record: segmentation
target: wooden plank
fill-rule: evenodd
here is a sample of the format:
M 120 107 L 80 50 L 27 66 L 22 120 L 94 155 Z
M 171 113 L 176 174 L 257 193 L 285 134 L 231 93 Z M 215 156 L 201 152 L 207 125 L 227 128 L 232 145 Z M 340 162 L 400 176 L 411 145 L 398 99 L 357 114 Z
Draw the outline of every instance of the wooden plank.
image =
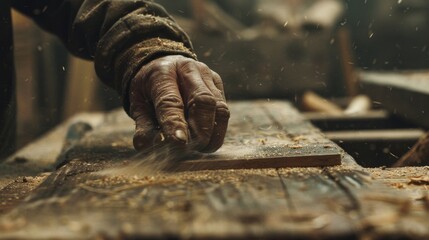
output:
M 414 184 L 411 180 L 412 178 L 416 178 L 428 175 L 429 173 L 429 166 L 424 167 L 413 167 L 391 168 L 372 168 L 365 170 L 370 173 L 373 178 L 378 181 L 382 181 L 392 187 L 400 190 L 405 192 L 409 196 L 413 199 L 415 204 L 421 205 L 424 207 L 425 202 L 423 197 L 428 196 L 429 192 L 429 184 Z M 426 210 L 429 211 L 429 209 Z
M 366 72 L 362 72 L 359 77 L 364 93 L 370 96 L 373 100 L 381 103 L 383 107 L 400 116 L 415 123 L 427 128 L 429 127 L 429 75 L 427 71 L 423 71 L 419 72 L 386 73 Z
M 332 140 L 337 141 L 353 141 L 357 142 L 362 141 L 396 141 L 400 140 L 405 141 L 413 141 L 415 142 L 426 133 L 420 129 L 386 129 L 384 130 L 363 130 L 347 131 L 329 132 L 325 132 L 325 136 Z
M 335 142 L 351 155 L 361 165 L 365 167 L 370 167 L 391 166 L 417 142 L 420 137 L 424 135 L 423 131 L 419 129 L 388 129 L 384 130 L 361 130 L 349 131 L 325 132 L 326 137 Z
M 333 235 L 339 238 L 353 238 L 356 233 L 354 230 L 356 225 L 350 217 L 348 213 L 352 205 L 345 195 L 331 179 L 323 173 L 323 169 L 306 168 L 308 169 L 300 169 L 299 171 L 291 169 L 277 169 L 278 173 L 289 203 L 290 209 L 290 221 L 300 223 L 295 225 L 295 232 L 299 234 L 304 240 L 306 237 L 327 239 Z
M 280 169 L 281 177 L 289 196 L 294 211 L 299 214 L 313 216 L 323 227 L 323 231 L 307 229 L 307 235 L 311 232 L 318 237 L 323 237 L 327 230 L 334 225 L 335 232 L 344 239 L 349 238 L 389 239 L 393 237 L 398 238 L 423 239 L 428 236 L 429 230 L 423 226 L 429 224 L 429 213 L 426 202 L 421 201 L 429 194 L 429 190 L 421 187 L 419 193 L 414 193 L 412 199 L 408 192 L 395 191 L 384 183 L 385 169 L 373 169 L 370 173 L 363 169 L 344 165 L 340 167 L 331 167 L 320 169 L 303 169 L 298 171 L 291 169 Z M 392 174 L 393 170 L 386 170 L 390 172 L 390 177 L 394 176 L 401 179 L 407 179 L 405 172 L 400 170 Z M 413 168 L 414 176 L 422 173 L 427 174 L 427 170 Z
M 33 190 L 41 184 L 46 178 L 50 174 L 41 174 L 34 177 L 29 176 L 25 177 L 17 178 L 5 187 L 0 189 L 0 194 L 1 198 L 0 203 L 0 215 L 1 215 L 11 210 L 15 207 L 27 197 L 30 193 Z
M 329 140 L 322 136 L 321 132 L 304 119 L 289 103 L 278 101 L 247 101 L 230 103 L 231 117 L 228 130 L 224 144 L 218 151 L 212 154 L 204 154 L 194 153 L 173 166 L 176 171 L 192 170 L 266 168 L 293 167 L 308 167 L 329 166 L 341 164 L 341 156 L 342 150 Z M 106 124 L 83 139 L 69 154 L 70 161 L 75 157 L 92 159 L 94 154 L 99 158 L 102 154 L 107 158 L 121 154 L 129 157 L 135 154 L 131 142 L 133 131 L 133 124 L 122 112 L 117 119 L 112 115 L 111 124 Z M 152 152 L 137 158 L 142 162 L 155 157 Z
M 104 122 L 106 117 L 101 113 L 82 113 L 67 120 L 38 139 L 28 144 L 12 155 L 7 158 L 4 164 L 9 164 L 19 162 L 21 167 L 27 164 L 31 165 L 26 168 L 35 168 L 34 165 L 40 165 L 40 168 L 44 168 L 48 169 L 53 166 L 65 143 L 67 131 L 71 125 L 79 122 L 86 123 L 95 128 Z
M 336 131 L 372 129 L 397 129 L 416 128 L 415 124 L 412 124 L 401 119 L 391 114 L 384 110 L 375 110 L 362 114 L 347 115 L 335 116 L 329 115 L 321 113 L 305 113 L 304 116 L 315 126 L 323 131 Z
M 0 237 L 9 238 L 25 238 L 30 234 L 35 238 L 92 238 L 96 237 L 113 238 L 141 237 L 154 238 L 267 238 L 290 237 L 302 239 L 325 239 L 369 236 L 382 238 L 387 236 L 418 237 L 429 237 L 428 229 L 421 227 L 429 224 L 429 213 L 421 212 L 421 206 L 411 204 L 414 199 L 393 189 L 353 166 L 346 165 L 341 167 L 325 168 L 299 168 L 279 169 L 227 170 L 188 172 L 169 174 L 158 174 L 150 176 L 102 175 L 99 170 L 124 165 L 123 161 L 114 160 L 82 161 L 75 160 L 50 176 L 26 202 L 0 219 Z M 404 221 L 407 227 L 399 227 Z M 400 214 L 404 214 L 403 220 L 399 218 Z
M 42 181 L 53 169 L 54 164 L 57 157 L 60 152 L 64 142 L 66 133 L 70 125 L 77 122 L 85 122 L 95 127 L 103 121 L 104 115 L 100 113 L 86 114 L 77 115 L 70 119 L 33 142 L 24 147 L 11 156 L 4 162 L 0 163 L 0 216 L 17 205 L 30 194 L 30 192 L 38 186 Z
M 0 228 L 6 237 L 25 237 L 29 230 L 34 237 L 68 238 L 93 237 L 101 234 L 107 237 L 130 236 L 159 237 L 183 237 L 203 238 L 207 237 L 226 238 L 236 238 L 276 236 L 286 231 L 292 233 L 295 226 L 304 225 L 289 218 L 288 208 L 280 182 L 275 169 L 259 170 L 237 170 L 213 171 L 167 175 L 159 175 L 143 178 L 124 176 L 97 176 L 90 172 L 119 163 L 94 162 L 94 163 L 75 161 L 52 175 L 22 207 L 9 214 L 2 223 Z M 60 214 L 62 222 L 52 221 L 52 217 Z M 22 211 L 26 212 L 23 220 Z
M 360 238 L 377 239 L 425 239 L 429 237 L 429 230 L 427 227 L 429 223 L 429 212 L 422 209 L 421 205 L 415 204 L 413 199 L 404 192 L 395 191 L 388 187 L 382 181 L 378 181 L 369 174 L 360 171 L 350 170 L 346 170 L 335 167 L 331 169 L 326 169 L 326 174 L 331 177 L 348 196 L 355 206 L 355 211 L 354 218 L 360 233 Z
M 246 168 L 266 168 L 297 167 L 306 167 L 329 166 L 341 164 L 341 159 L 340 155 L 342 151 L 334 144 L 321 135 L 319 130 L 315 128 L 308 122 L 288 103 L 277 101 L 254 101 L 252 102 L 237 102 L 231 105 L 231 118 L 224 145 L 218 152 L 208 155 L 203 155 L 199 154 L 190 159 L 184 160 L 179 168 L 187 170 Z
M 359 238 L 368 237 L 383 239 L 394 236 L 419 238 L 424 239 L 429 237 L 429 229 L 423 227 L 429 225 L 429 212 L 423 211 L 422 205 L 415 204 L 416 196 L 410 196 L 382 181 L 383 176 L 372 176 L 365 172 L 346 154 L 342 154 L 342 166 L 318 168 L 254 169 L 152 173 L 143 171 L 139 174 L 115 174 L 104 171 L 129 165 L 132 155 L 129 130 L 121 113 L 108 114 L 105 123 L 86 138 L 87 144 L 94 143 L 94 151 L 70 152 L 72 161 L 52 174 L 19 206 L 0 218 L 0 238 L 53 238 L 58 239 L 97 238 L 235 238 L 285 238 L 306 239 Z M 286 129 L 290 135 L 314 130 L 289 122 Z M 278 111 L 280 117 L 288 115 L 287 111 Z

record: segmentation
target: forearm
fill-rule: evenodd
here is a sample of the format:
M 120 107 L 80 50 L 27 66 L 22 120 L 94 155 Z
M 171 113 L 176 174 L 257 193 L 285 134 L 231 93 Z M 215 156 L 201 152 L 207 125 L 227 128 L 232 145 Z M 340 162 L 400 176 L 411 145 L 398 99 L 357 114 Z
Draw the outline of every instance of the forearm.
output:
M 142 65 L 159 56 L 168 55 L 182 55 L 195 58 L 191 49 L 191 44 L 187 36 L 183 31 L 171 18 L 162 7 L 150 1 L 138 0 L 21 0 L 14 0 L 14 7 L 25 14 L 33 18 L 42 28 L 60 37 L 69 50 L 77 56 L 88 59 L 94 59 L 96 71 L 102 81 L 114 88 L 123 96 L 125 106 L 127 110 L 127 89 L 128 83 Z

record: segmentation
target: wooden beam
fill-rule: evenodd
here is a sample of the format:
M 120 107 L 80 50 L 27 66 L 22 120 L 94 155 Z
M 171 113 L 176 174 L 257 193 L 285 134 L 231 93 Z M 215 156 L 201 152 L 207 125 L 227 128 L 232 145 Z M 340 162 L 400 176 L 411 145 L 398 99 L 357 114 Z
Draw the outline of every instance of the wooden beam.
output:
M 231 118 L 224 144 L 217 152 L 210 154 L 194 153 L 177 162 L 177 157 L 164 152 L 170 149 L 158 149 L 153 152 L 138 154 L 134 151 L 131 141 L 134 130 L 133 124 L 125 114 L 117 115 L 118 119 L 113 121 L 126 121 L 126 123 L 109 123 L 104 127 L 89 134 L 68 153 L 69 159 L 78 158 L 99 158 L 103 156 L 109 158 L 121 156 L 134 157 L 134 163 L 129 170 L 135 171 L 137 165 L 147 167 L 147 163 L 152 162 L 156 164 L 160 163 L 162 158 L 164 163 L 170 161 L 166 168 L 174 167 L 174 170 L 192 170 L 254 168 L 292 167 L 316 167 L 337 165 L 341 164 L 341 150 L 332 142 L 324 137 L 319 130 L 315 128 L 307 121 L 299 113 L 291 104 L 281 101 L 271 101 L 261 100 L 257 101 L 250 101 L 234 102 L 230 104 Z
M 344 115 L 334 116 L 321 113 L 307 113 L 303 114 L 311 123 L 323 131 L 331 131 L 358 130 L 367 130 L 374 129 L 372 130 L 391 129 L 407 129 L 416 128 L 416 125 L 406 121 L 384 110 L 373 110 L 363 114 L 349 115 Z
M 375 101 L 379 102 L 384 107 L 393 113 L 422 126 L 429 129 L 429 73 L 422 71 L 420 72 L 385 73 L 369 72 L 362 72 L 359 74 L 360 84 L 362 85 L 363 91 Z
M 305 110 L 325 113 L 331 115 L 341 115 L 343 114 L 343 110 L 338 106 L 334 103 L 320 96 L 316 93 L 311 91 L 308 91 L 303 94 L 302 99 L 302 108 Z
M 365 167 L 370 167 L 391 166 L 415 144 L 422 135 L 424 135 L 424 131 L 420 129 L 388 129 L 386 130 L 359 130 L 349 131 L 325 132 L 326 137 L 335 142 L 351 155 L 352 155 L 359 164 Z
M 242 239 L 255 238 L 285 238 L 314 239 L 316 234 L 317 239 L 357 238 L 366 235 L 382 239 L 391 236 L 405 237 L 411 234 L 422 239 L 429 236 L 429 231 L 426 227 L 429 222 L 429 216 L 418 204 L 413 204 L 415 196 L 410 196 L 385 184 L 382 180 L 374 178 L 360 168 L 352 165 L 331 168 L 227 170 L 175 173 L 141 176 L 119 175 L 100 175 L 102 169 L 121 166 L 124 162 L 116 160 L 105 160 L 83 161 L 76 160 L 54 173 L 22 204 L 4 216 L 0 217 L 0 238 L 18 238 L 30 235 L 35 238 L 93 238 L 97 236 L 108 238 L 128 237 L 147 238 L 238 238 Z M 381 174 L 379 170 L 373 174 Z
M 162 238 L 233 239 L 265 238 L 322 239 L 358 239 L 362 237 L 384 239 L 394 236 L 399 238 L 412 237 L 424 239 L 429 238 L 429 214 L 415 201 L 417 197 L 387 185 L 380 176 L 385 176 L 381 169 L 371 170 L 372 176 L 356 164 L 348 154 L 343 153 L 341 166 L 317 168 L 288 168 L 220 170 L 159 173 L 141 172 L 137 174 L 106 174 L 106 170 L 120 168 L 129 164 L 133 155 L 131 139 L 132 133 L 132 123 L 122 111 L 107 114 L 103 123 L 81 141 L 80 148 L 67 155 L 73 160 L 53 173 L 21 204 L 5 215 L 0 216 L 0 238 L 53 238 L 57 239 L 104 238 Z M 318 136 L 319 131 L 303 124 L 302 118 L 283 103 L 255 103 L 250 110 L 246 102 L 239 104 L 231 104 L 233 112 L 237 106 L 241 106 L 242 112 L 253 116 L 261 105 L 272 106 L 269 111 L 275 112 L 275 119 L 288 119 L 279 125 L 291 136 L 304 133 L 310 137 Z M 249 126 L 256 126 L 255 131 L 268 131 L 270 126 L 263 121 L 270 122 L 261 117 L 262 122 L 252 121 L 248 117 L 241 124 Z M 406 175 L 400 173 L 395 176 L 406 182 Z
M 420 137 L 424 135 L 424 131 L 420 129 L 387 129 L 385 130 L 358 130 L 350 131 L 328 132 L 324 133 L 326 137 L 332 140 L 339 141 L 339 140 L 346 141 L 372 141 L 374 140 L 379 141 L 383 141 L 404 140 L 402 141 L 411 140 L 416 140 L 420 138 Z
M 244 102 L 236 102 L 231 105 L 231 111 L 232 115 L 224 145 L 218 152 L 208 155 L 197 155 L 192 158 L 182 162 L 181 169 L 193 169 L 197 170 L 208 169 L 251 168 L 294 167 L 328 166 L 341 164 L 340 150 L 331 142 L 323 137 L 319 131 L 308 122 L 288 103 L 279 101 L 262 101 Z

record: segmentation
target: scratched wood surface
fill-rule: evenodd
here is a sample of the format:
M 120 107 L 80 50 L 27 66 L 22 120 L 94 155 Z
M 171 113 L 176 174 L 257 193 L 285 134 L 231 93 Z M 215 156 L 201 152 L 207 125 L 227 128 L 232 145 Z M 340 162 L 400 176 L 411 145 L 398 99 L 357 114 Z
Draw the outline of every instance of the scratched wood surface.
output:
M 224 169 L 294 167 L 308 167 L 329 166 L 341 164 L 341 150 L 332 142 L 323 137 L 320 131 L 307 122 L 290 103 L 278 101 L 269 102 L 265 101 L 241 102 L 237 102 L 231 105 L 231 117 L 228 130 L 224 144 L 219 150 L 213 154 L 205 155 L 196 155 L 182 162 L 180 168 L 185 170 Z
M 142 237 L 153 238 L 295 238 L 301 239 L 362 238 L 416 238 L 427 239 L 429 235 L 429 213 L 424 202 L 416 199 L 423 199 L 424 195 L 413 196 L 387 184 L 377 175 L 360 167 L 346 154 L 342 154 L 342 165 L 333 167 L 301 168 L 238 169 L 224 170 L 176 172 L 149 174 L 109 174 L 105 169 L 116 169 L 130 164 L 133 153 L 130 149 L 129 130 L 115 113 L 106 116 L 105 123 L 88 135 L 76 149 L 69 154 L 70 162 L 50 175 L 24 202 L 0 218 L 0 238 L 124 238 Z M 293 134 L 298 128 L 296 123 L 282 129 Z M 91 151 L 86 148 L 91 144 L 95 146 Z M 424 187 L 419 194 L 428 194 Z
M 230 105 L 231 117 L 224 145 L 216 152 L 212 154 L 193 154 L 185 158 L 175 166 L 175 170 L 200 170 L 258 168 L 293 167 L 311 167 L 341 165 L 341 150 L 334 143 L 322 136 L 321 132 L 302 117 L 296 109 L 286 102 L 276 101 L 269 102 L 265 101 L 253 101 L 251 102 L 236 102 Z M 101 154 L 119 153 L 126 155 L 135 154 L 130 141 L 133 133 L 132 122 L 121 113 L 113 113 L 107 121 L 111 123 L 94 132 L 87 137 L 71 151 L 70 156 L 77 154 L 76 158 L 91 157 L 95 153 L 99 158 Z M 124 127 L 116 127 L 119 125 Z

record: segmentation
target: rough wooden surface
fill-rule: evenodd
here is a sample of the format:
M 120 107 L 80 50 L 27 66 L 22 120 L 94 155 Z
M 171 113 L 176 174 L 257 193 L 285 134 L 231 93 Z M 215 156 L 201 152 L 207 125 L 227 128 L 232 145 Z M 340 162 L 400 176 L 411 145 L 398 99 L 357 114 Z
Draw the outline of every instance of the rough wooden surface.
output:
M 306 121 L 292 105 L 286 102 L 276 101 L 256 101 L 246 102 L 235 102 L 229 106 L 232 114 L 224 144 L 218 151 L 212 154 L 194 154 L 185 158 L 175 166 L 175 170 L 200 170 L 254 168 L 303 167 L 331 166 L 341 164 L 341 150 L 332 142 L 324 137 L 319 130 Z M 130 156 L 135 155 L 131 142 L 133 131 L 133 122 L 121 112 L 111 114 L 102 127 L 91 133 L 80 142 L 69 154 L 70 160 L 74 158 L 99 158 L 103 155 L 108 158 L 121 156 Z
M 255 168 L 303 167 L 312 167 L 337 165 L 341 164 L 341 150 L 332 142 L 323 137 L 320 131 L 314 127 L 307 121 L 289 104 L 285 102 L 275 101 L 270 102 L 266 101 L 254 101 L 252 102 L 236 102 L 230 106 L 232 115 L 225 140 L 224 144 L 218 151 L 213 154 L 205 155 L 198 154 L 190 159 L 185 160 L 180 168 L 187 170 L 197 170 Z
M 84 122 L 94 127 L 102 123 L 105 115 L 101 113 L 82 113 L 70 119 L 52 130 L 37 140 L 27 145 L 11 156 L 7 158 L 5 162 L 0 163 L 0 189 L 6 186 L 10 183 L 14 181 L 17 177 L 32 176 L 34 177 L 44 172 L 52 171 L 56 160 L 62 149 L 67 131 L 70 125 L 79 122 Z
M 201 171 L 131 175 L 107 174 L 105 169 L 119 168 L 130 163 L 131 152 L 128 128 L 113 114 L 109 114 L 103 124 L 84 140 L 75 151 L 70 153 L 71 162 L 51 174 L 22 204 L 0 217 L 0 238 L 55 238 L 59 239 L 94 238 L 130 238 L 137 237 L 178 238 L 290 238 L 313 239 L 352 238 L 356 239 L 407 238 L 428 239 L 429 211 L 426 204 L 429 185 L 422 182 L 415 186 L 408 177 L 421 177 L 428 173 L 428 168 L 412 168 L 412 174 L 408 176 L 406 170 L 362 169 L 346 154 L 342 154 L 342 166 L 311 168 L 284 168 Z M 293 133 L 296 129 L 293 124 L 285 128 Z M 84 146 L 96 146 L 91 152 Z
M 49 173 L 45 173 L 34 177 L 32 176 L 24 176 L 16 178 L 7 185 L 0 190 L 1 197 L 0 204 L 0 215 L 5 213 L 11 210 L 19 204 L 24 198 L 28 196 L 28 194 L 36 188 L 45 180 Z
M 20 206 L 5 216 L 0 221 L 1 237 L 26 237 L 31 236 L 37 238 L 128 237 L 136 236 L 145 237 L 202 238 L 251 238 L 266 237 L 329 238 L 374 236 L 379 237 L 408 237 L 423 238 L 428 237 L 429 214 L 422 204 L 416 204 L 425 195 L 410 196 L 392 188 L 363 171 L 335 167 L 251 170 L 225 170 L 175 173 L 141 177 L 135 176 L 105 176 L 97 174 L 100 169 L 125 164 L 121 161 L 108 161 L 84 162 L 76 160 L 54 173 Z

